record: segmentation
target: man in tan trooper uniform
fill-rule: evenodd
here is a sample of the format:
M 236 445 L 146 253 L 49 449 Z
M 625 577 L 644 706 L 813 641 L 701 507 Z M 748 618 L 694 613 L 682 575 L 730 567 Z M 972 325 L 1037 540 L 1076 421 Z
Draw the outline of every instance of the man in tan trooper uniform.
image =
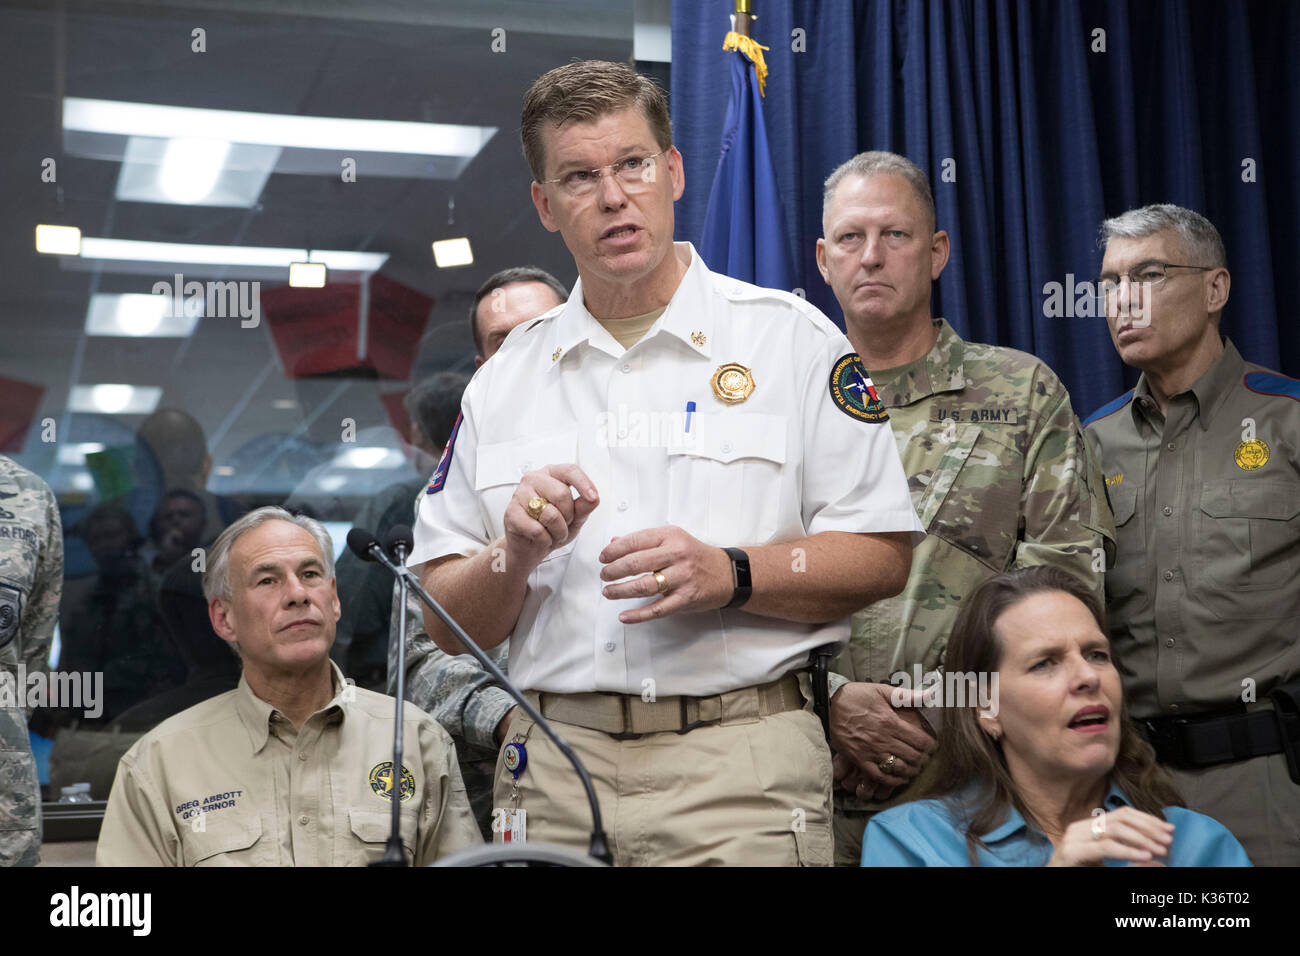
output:
M 122 758 L 102 826 L 97 855 L 98 865 L 361 865 L 381 858 L 389 832 L 394 793 L 402 800 L 401 835 L 407 860 L 421 866 L 447 853 L 480 843 L 450 739 L 432 718 L 406 703 L 401 774 L 392 767 L 394 699 L 350 685 L 328 658 L 340 612 L 334 577 L 333 548 L 327 531 L 316 521 L 270 507 L 256 510 L 228 527 L 212 545 L 203 584 L 214 630 L 238 651 L 244 666 L 239 688 L 188 709 L 151 730 Z
M 1123 363 L 1142 371 L 1135 388 L 1097 410 L 1085 424 L 1085 435 L 1102 461 L 1118 534 L 1118 558 L 1104 578 L 1111 638 L 1131 712 L 1190 808 L 1213 817 L 1232 831 L 1256 865 L 1300 866 L 1300 507 L 1300 382 L 1245 360 L 1219 329 L 1231 284 L 1222 237 L 1203 215 L 1174 205 L 1159 204 L 1128 211 L 1102 223 L 1104 251 L 1100 280 L 1111 338 Z

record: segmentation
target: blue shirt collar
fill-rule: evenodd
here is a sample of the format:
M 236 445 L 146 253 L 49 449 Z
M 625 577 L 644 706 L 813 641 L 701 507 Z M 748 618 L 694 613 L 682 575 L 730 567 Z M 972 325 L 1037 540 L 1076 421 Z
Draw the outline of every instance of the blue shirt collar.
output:
M 1007 820 L 983 836 L 982 840 L 987 845 L 1004 840 L 1030 827 L 1014 806 L 1009 806 Z M 1112 779 L 1103 802 L 1103 807 L 1107 812 L 1129 804 L 1128 799 Z M 969 806 L 974 806 L 978 795 L 973 785 L 962 791 L 960 797 L 963 803 Z

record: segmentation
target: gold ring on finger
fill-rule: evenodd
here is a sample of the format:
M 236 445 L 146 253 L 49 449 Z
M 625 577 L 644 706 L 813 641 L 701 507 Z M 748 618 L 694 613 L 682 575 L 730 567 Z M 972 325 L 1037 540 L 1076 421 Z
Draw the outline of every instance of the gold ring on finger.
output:
M 883 774 L 888 775 L 892 774 L 898 759 L 893 754 L 889 754 L 885 759 L 880 762 L 879 767 Z
M 668 593 L 669 587 L 665 575 L 660 571 L 656 571 L 653 575 L 656 581 L 658 593 L 664 595 Z
M 528 516 L 534 520 L 539 520 L 543 511 L 549 502 L 543 496 L 535 495 L 529 501 L 526 509 Z

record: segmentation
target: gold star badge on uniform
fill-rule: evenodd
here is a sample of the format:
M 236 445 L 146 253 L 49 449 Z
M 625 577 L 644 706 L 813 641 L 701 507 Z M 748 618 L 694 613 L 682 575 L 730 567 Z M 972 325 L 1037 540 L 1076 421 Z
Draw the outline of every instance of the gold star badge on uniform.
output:
M 557 347 L 552 356 L 552 361 L 554 362 L 558 360 L 562 354 L 562 348 Z
M 708 338 L 700 331 L 693 331 L 690 337 L 692 342 L 698 346 L 704 346 Z

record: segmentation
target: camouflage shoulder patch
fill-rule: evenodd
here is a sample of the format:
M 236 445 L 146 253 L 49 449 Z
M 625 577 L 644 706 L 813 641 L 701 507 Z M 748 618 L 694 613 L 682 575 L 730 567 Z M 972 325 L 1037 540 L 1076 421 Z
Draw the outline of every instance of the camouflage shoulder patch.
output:
M 888 415 L 857 353 L 849 353 L 837 359 L 832 368 L 829 380 L 829 392 L 834 405 L 851 418 L 868 423 L 888 423 Z

